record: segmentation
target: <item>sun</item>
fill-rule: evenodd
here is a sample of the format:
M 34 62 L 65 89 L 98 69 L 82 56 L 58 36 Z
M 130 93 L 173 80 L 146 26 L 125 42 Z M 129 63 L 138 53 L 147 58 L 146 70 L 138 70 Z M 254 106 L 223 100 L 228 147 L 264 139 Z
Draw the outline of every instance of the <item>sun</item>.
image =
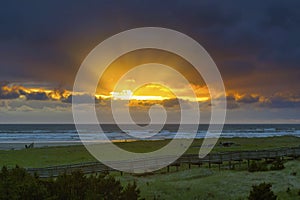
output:
M 176 98 L 176 97 L 172 91 L 166 87 L 160 84 L 150 83 L 142 86 L 138 88 L 134 91 L 129 90 L 115 91 L 110 93 L 112 99 L 127 100 L 147 100 L 160 101 L 168 99 Z

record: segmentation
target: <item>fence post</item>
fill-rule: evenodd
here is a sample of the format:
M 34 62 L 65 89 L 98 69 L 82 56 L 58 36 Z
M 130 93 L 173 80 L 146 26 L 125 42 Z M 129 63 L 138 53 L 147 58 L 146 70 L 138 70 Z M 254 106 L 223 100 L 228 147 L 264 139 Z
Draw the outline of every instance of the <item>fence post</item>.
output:
M 229 169 L 231 169 L 231 165 L 232 155 L 233 154 L 229 153 Z

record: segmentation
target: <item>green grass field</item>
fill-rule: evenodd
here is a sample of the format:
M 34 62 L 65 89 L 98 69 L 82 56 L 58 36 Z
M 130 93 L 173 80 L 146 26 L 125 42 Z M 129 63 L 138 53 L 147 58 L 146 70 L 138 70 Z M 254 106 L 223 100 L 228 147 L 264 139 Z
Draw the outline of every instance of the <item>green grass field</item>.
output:
M 79 163 L 92 161 L 96 161 L 94 157 L 86 150 L 84 146 L 80 145 L 76 146 L 69 146 L 51 147 L 16 150 L 0 150 L 0 166 L 6 165 L 12 167 L 16 165 L 16 164 L 22 167 L 41 167 L 57 165 Z M 218 141 L 226 142 L 230 141 L 236 144 L 228 148 L 218 144 L 214 147 L 213 152 L 234 151 L 265 149 L 287 147 L 294 147 L 300 145 L 300 137 L 285 136 L 283 137 L 255 138 L 239 138 L 221 139 Z M 165 145 L 170 141 L 143 141 L 131 142 L 117 143 L 117 145 L 124 149 L 134 152 L 147 152 L 155 150 Z M 197 154 L 202 143 L 202 140 L 195 140 L 186 153 L 192 153 Z

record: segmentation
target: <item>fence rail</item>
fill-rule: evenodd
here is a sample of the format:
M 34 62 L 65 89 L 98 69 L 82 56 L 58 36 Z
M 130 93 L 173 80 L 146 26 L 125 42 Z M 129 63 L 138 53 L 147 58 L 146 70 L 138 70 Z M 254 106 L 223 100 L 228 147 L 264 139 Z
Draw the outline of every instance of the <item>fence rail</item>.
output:
M 293 158 L 300 157 L 300 146 L 299 147 L 275 149 L 267 150 L 245 151 L 232 152 L 212 153 L 209 154 L 203 158 L 199 158 L 198 154 L 185 154 L 179 158 L 173 163 L 168 161 L 172 160 L 173 156 L 166 156 L 154 157 L 145 159 L 127 160 L 122 162 L 118 161 L 112 161 L 112 163 L 116 164 L 120 163 L 125 171 L 138 172 L 140 171 L 147 172 L 142 170 L 147 168 L 150 172 L 153 167 L 162 166 L 168 165 L 168 172 L 169 170 L 169 166 L 179 166 L 182 164 L 197 165 L 201 165 L 207 163 L 211 166 L 211 164 L 219 164 L 219 166 L 225 162 L 228 162 L 230 167 L 232 162 L 238 161 L 239 162 L 246 160 L 248 161 L 248 165 L 250 160 L 273 159 L 281 157 L 289 157 Z M 27 171 L 32 174 L 36 173 L 41 177 L 55 177 L 63 173 L 70 173 L 73 171 L 80 170 L 86 174 L 100 172 L 117 171 L 99 162 L 87 162 L 77 164 L 63 165 L 40 168 L 27 168 Z

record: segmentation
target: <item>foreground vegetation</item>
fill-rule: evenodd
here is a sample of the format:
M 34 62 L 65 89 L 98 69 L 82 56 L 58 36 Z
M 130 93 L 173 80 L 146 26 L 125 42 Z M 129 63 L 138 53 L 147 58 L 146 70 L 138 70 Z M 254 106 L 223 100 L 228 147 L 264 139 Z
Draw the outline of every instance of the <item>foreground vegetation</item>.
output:
M 183 165 L 177 173 L 175 166 L 172 168 L 170 173 L 163 172 L 150 175 L 139 176 L 127 174 L 121 176 L 115 173 L 115 177 L 122 182 L 135 181 L 141 191 L 141 196 L 146 199 L 189 199 L 202 199 L 209 200 L 213 199 L 217 200 L 221 199 L 228 200 L 243 200 L 248 199 L 252 186 L 257 185 L 264 182 L 272 184 L 272 190 L 279 200 L 293 200 L 300 199 L 300 160 L 285 161 L 283 170 L 273 170 L 254 172 L 249 172 L 247 169 L 247 164 L 245 163 L 239 168 L 232 170 L 224 169 L 218 170 L 217 166 L 210 169 L 206 166 L 199 167 L 195 166 L 191 169 L 185 168 Z
M 252 190 L 250 191 L 250 195 L 248 196 L 248 200 L 276 200 L 277 198 L 277 197 L 271 189 L 272 185 L 268 183 L 260 183 L 262 184 L 252 186 Z
M 4 167 L 0 173 L 0 200 L 16 199 L 35 200 L 43 199 L 54 200 L 65 199 L 63 200 L 105 199 L 192 199 L 225 199 L 240 200 L 244 199 L 257 200 L 273 200 L 278 199 L 291 200 L 300 199 L 300 160 L 284 161 L 284 168 L 275 170 L 271 168 L 267 171 L 251 172 L 247 171 L 244 165 L 233 170 L 223 170 L 219 171 L 217 168 L 197 167 L 189 169 L 182 167 L 180 171 L 173 169 L 170 173 L 158 172 L 153 174 L 141 175 L 125 174 L 122 176 L 118 173 L 91 175 L 84 176 L 81 172 L 74 172 L 69 175 L 63 174 L 54 179 L 41 179 L 37 176 L 29 175 L 23 168 L 16 168 L 8 169 Z
M 276 160 L 272 162 L 262 161 L 251 161 L 249 169 L 246 161 L 241 163 L 241 167 L 237 162 L 233 170 L 228 170 L 228 164 L 222 165 L 220 172 L 217 165 L 212 165 L 211 169 L 206 165 L 199 167 L 194 165 L 191 169 L 186 165 L 180 166 L 178 172 L 175 167 L 170 167 L 170 173 L 166 173 L 166 168 L 152 174 L 142 175 L 137 175 L 125 173 L 121 176 L 119 172 L 113 172 L 109 175 L 91 176 L 84 176 L 78 172 L 71 175 L 62 175 L 56 179 L 40 179 L 34 176 L 24 175 L 26 171 L 18 172 L 18 178 L 13 178 L 5 179 L 4 172 L 13 170 L 2 170 L 0 179 L 5 180 L 0 183 L 0 198 L 4 199 L 5 195 L 10 194 L 18 194 L 11 196 L 6 196 L 6 199 L 18 199 L 20 191 L 28 193 L 21 199 L 25 199 L 26 195 L 46 195 L 44 199 L 77 199 L 71 195 L 75 195 L 77 190 L 86 195 L 91 195 L 91 191 L 98 195 L 94 196 L 85 196 L 81 199 L 108 199 L 102 195 L 107 194 L 111 191 L 119 196 L 115 198 L 110 196 L 109 199 L 126 199 L 124 195 L 133 195 L 129 199 L 138 198 L 139 194 L 141 198 L 150 199 L 231 199 L 235 200 L 242 199 L 250 199 L 251 190 L 255 199 L 255 195 L 262 190 L 268 190 L 269 198 L 285 199 L 289 200 L 300 199 L 300 159 L 289 161 Z M 67 146 L 63 147 L 51 147 L 17 150 L 0 151 L 0 165 L 5 165 L 12 169 L 17 164 L 23 167 L 39 167 L 95 161 L 95 160 L 87 151 L 84 146 Z M 229 142 L 234 144 L 228 147 L 218 144 L 214 147 L 213 152 L 235 151 L 256 150 L 299 146 L 300 142 L 300 138 L 289 136 L 282 137 L 262 138 L 240 138 L 220 139 L 219 142 Z M 165 145 L 170 141 L 139 141 L 139 142 L 117 143 L 121 148 L 136 152 L 143 152 L 152 151 Z M 186 153 L 198 153 L 202 140 L 195 140 Z M 84 183 L 91 182 L 97 186 L 94 187 L 85 187 L 76 184 L 81 182 L 82 179 Z M 13 182 L 17 180 L 25 180 L 21 183 Z M 34 187 L 36 192 L 28 188 Z M 42 199 L 31 197 L 26 199 Z M 109 185 L 108 190 L 104 185 Z M 23 174 L 21 179 L 19 174 Z M 265 182 L 265 185 L 259 185 Z
M 86 199 L 91 200 L 101 199 L 106 200 L 134 200 L 139 198 L 140 191 L 137 188 L 135 183 L 132 184 L 128 183 L 124 188 L 120 182 L 111 176 L 105 174 L 85 176 L 79 171 L 73 172 L 71 175 L 63 174 L 54 179 L 41 179 L 37 176 L 33 176 L 27 173 L 24 169 L 17 167 L 9 170 L 5 167 L 3 167 L 0 173 L 0 200 L 82 200 Z

